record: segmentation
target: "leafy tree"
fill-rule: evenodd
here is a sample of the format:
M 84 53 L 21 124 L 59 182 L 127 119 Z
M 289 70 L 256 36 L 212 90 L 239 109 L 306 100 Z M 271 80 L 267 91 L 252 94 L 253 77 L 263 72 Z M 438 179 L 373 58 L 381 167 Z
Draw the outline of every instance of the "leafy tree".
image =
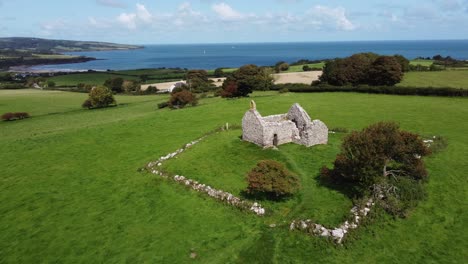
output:
M 124 82 L 123 80 L 122 88 L 123 92 L 128 93 L 139 93 L 141 89 L 141 85 L 140 82 L 132 80 L 125 80 Z
M 299 180 L 297 176 L 285 168 L 284 164 L 271 160 L 265 160 L 260 162 L 247 175 L 248 186 L 246 192 L 253 195 L 265 195 L 271 198 L 278 198 L 294 194 L 300 187 Z
M 122 86 L 124 82 L 124 79 L 119 77 L 115 77 L 117 78 L 111 78 L 106 80 L 104 84 L 104 86 L 105 86 L 113 91 L 113 92 L 118 93 L 122 92 L 123 89 Z
M 214 75 L 216 78 L 223 77 L 224 75 L 224 73 L 223 68 L 217 68 L 216 70 L 215 68 Z
M 347 136 L 344 140 L 341 147 L 341 151 L 337 156 L 334 162 L 334 168 L 331 170 L 326 167 L 322 168 L 322 176 L 336 182 L 346 182 L 351 183 L 360 194 L 364 194 L 375 184 L 383 184 L 399 177 L 403 177 L 415 180 L 421 180 L 426 178 L 427 174 L 422 157 L 428 155 L 430 152 L 420 137 L 416 134 L 400 130 L 398 124 L 391 122 L 381 122 L 370 126 L 359 132 L 354 132 Z
M 403 75 L 401 65 L 395 57 L 387 56 L 381 56 L 373 63 L 371 68 L 369 72 L 369 83 L 372 85 L 383 85 L 392 86 L 402 81 Z
M 175 109 L 183 108 L 188 104 L 192 104 L 190 105 L 194 106 L 198 104 L 198 100 L 195 95 L 191 92 L 187 90 L 182 90 L 182 91 L 174 93 L 171 96 L 168 103 L 170 108 Z
M 312 71 L 312 69 L 309 65 L 305 65 L 302 67 L 303 71 Z
M 247 96 L 245 95 L 239 94 L 237 82 L 234 80 L 227 78 L 223 84 L 223 89 L 221 93 L 221 96 L 224 98 L 232 98 L 236 97 Z
M 410 61 L 403 56 L 398 54 L 393 56 L 395 57 L 395 58 L 399 63 L 403 72 L 407 72 L 410 71 Z
M 229 79 L 229 81 L 233 80 L 237 82 L 239 92 L 244 96 L 251 93 L 254 90 L 270 90 L 273 85 L 274 80 L 271 76 L 271 70 L 268 68 L 261 68 L 252 64 L 241 66 L 238 70 L 233 72 Z
M 274 69 L 275 67 L 275 72 L 278 73 L 282 71 L 287 71 L 289 68 L 289 64 L 287 62 L 281 61 L 276 63 Z
M 207 71 L 203 70 L 189 70 L 187 74 L 187 83 L 190 90 L 196 92 L 206 92 L 214 89 L 215 87 L 210 80 L 209 80 Z
M 94 87 L 89 93 L 89 98 L 81 105 L 85 108 L 91 109 L 96 108 L 102 108 L 117 104 L 116 103 L 112 92 L 109 88 L 102 86 L 97 86 L 99 87 Z

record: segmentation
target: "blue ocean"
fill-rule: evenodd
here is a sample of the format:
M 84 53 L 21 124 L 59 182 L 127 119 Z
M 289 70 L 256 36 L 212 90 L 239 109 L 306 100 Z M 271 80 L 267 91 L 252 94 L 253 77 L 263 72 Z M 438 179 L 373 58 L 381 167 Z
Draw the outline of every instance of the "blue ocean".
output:
M 344 42 L 276 43 L 228 44 L 200 44 L 166 45 L 145 45 L 143 49 L 123 51 L 79 52 L 74 52 L 69 54 L 94 57 L 99 60 L 84 63 L 36 66 L 35 70 L 86 70 L 90 69 L 97 70 L 114 70 L 156 68 L 164 67 L 168 68 L 211 69 L 222 67 L 238 67 L 250 63 L 262 66 L 272 65 L 279 61 L 293 62 L 302 59 L 316 60 L 343 57 L 362 52 L 373 52 L 385 55 L 401 54 L 410 59 L 418 57 L 431 57 L 438 54 L 468 61 L 468 40 L 435 40 L 433 41 L 366 41 Z

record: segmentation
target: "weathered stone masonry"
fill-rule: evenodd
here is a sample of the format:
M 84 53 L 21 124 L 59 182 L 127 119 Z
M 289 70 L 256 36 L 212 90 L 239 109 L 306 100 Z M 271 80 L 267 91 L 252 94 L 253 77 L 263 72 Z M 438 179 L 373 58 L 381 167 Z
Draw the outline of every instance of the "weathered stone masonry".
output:
M 308 147 L 320 144 L 327 144 L 328 140 L 328 128 L 321 120 L 312 120 L 305 110 L 297 103 L 292 106 L 288 113 L 263 117 L 256 109 L 255 101 L 252 101 L 250 110 L 245 113 L 242 122 L 243 134 L 242 136 L 243 140 L 265 147 L 272 147 L 293 142 L 297 144 L 303 145 Z

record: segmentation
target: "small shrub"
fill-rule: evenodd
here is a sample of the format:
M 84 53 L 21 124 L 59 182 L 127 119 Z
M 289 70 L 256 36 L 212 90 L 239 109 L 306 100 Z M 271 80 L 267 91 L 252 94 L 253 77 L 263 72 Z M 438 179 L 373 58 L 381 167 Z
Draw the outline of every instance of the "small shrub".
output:
M 10 112 L 3 114 L 1 117 L 2 120 L 7 121 L 21 120 L 22 119 L 28 118 L 31 116 L 26 112 L 19 112 L 11 113 L 13 112 Z
M 312 69 L 309 65 L 305 65 L 302 67 L 303 71 L 312 71 Z
M 247 175 L 248 187 L 246 191 L 248 194 L 260 196 L 264 196 L 275 199 L 291 195 L 295 193 L 300 188 L 299 180 L 297 176 L 285 168 L 284 164 L 271 160 L 265 160 L 259 162 L 256 167 L 251 170 Z
M 93 109 L 94 108 L 102 108 L 111 106 L 116 104 L 112 91 L 108 88 L 103 86 L 97 86 L 99 87 L 94 87 L 89 93 L 89 97 L 82 105 L 83 108 Z
M 194 106 L 198 104 L 198 100 L 195 95 L 191 92 L 187 90 L 185 90 L 175 93 L 172 94 L 170 99 L 169 100 L 168 104 L 170 108 L 175 109 L 183 108 L 188 104 L 192 104 L 190 105 Z
M 289 89 L 285 88 L 283 88 L 279 90 L 279 93 L 288 93 L 289 91 Z
M 164 102 L 160 103 L 157 105 L 158 109 L 162 109 L 168 107 L 169 106 L 169 102 Z
M 54 81 L 50 81 L 50 79 L 47 83 L 47 87 L 52 88 L 56 86 L 56 83 Z

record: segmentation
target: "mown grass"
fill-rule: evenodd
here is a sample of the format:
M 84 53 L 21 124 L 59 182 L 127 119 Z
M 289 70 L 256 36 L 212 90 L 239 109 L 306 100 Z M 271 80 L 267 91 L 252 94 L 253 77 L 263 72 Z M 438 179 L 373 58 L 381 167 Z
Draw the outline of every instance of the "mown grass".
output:
M 398 86 L 411 87 L 442 87 L 463 88 L 468 89 L 468 70 L 447 70 L 445 71 L 419 72 L 409 72 L 405 73 L 403 80 Z
M 465 226 L 468 221 L 466 200 L 467 188 L 466 180 L 468 144 L 466 136 L 468 108 L 466 99 L 457 98 L 375 95 L 344 93 L 296 94 L 256 93 L 250 98 L 235 100 L 203 99 L 199 106 L 175 111 L 155 109 L 157 103 L 167 99 L 162 96 L 118 97 L 116 101 L 128 103 L 117 107 L 90 111 L 80 109 L 83 94 L 44 91 L 12 98 L 11 91 L 0 91 L 0 111 L 30 108 L 34 117 L 20 122 L 0 122 L 0 166 L 2 170 L 0 189 L 0 258 L 4 263 L 74 262 L 225 263 L 462 263 L 468 258 L 466 249 L 468 237 Z M 315 118 L 321 119 L 330 127 L 343 127 L 354 130 L 382 120 L 395 120 L 404 128 L 427 136 L 440 135 L 448 140 L 448 149 L 426 159 L 430 175 L 427 186 L 428 196 L 408 218 L 395 220 L 384 217 L 377 218 L 371 225 L 360 229 L 344 247 L 337 247 L 322 239 L 288 231 L 286 218 L 304 213 L 332 223 L 336 220 L 326 210 L 340 210 L 344 205 L 337 201 L 337 208 L 323 203 L 331 202 L 332 194 L 324 196 L 328 190 L 320 190 L 313 186 L 314 178 L 307 178 L 306 189 L 291 204 L 290 213 L 260 218 L 242 212 L 153 175 L 136 171 L 148 162 L 177 149 L 184 144 L 225 123 L 238 124 L 252 99 L 256 100 L 259 111 L 265 115 L 285 112 L 293 103 L 298 102 Z M 332 153 L 338 151 L 339 135 L 332 136 L 330 145 L 305 150 L 305 156 L 299 155 L 300 146 L 283 145 L 278 153 L 270 153 L 236 140 L 237 131 L 216 136 L 188 151 L 175 162 L 187 162 L 187 168 L 179 168 L 195 176 L 203 174 L 195 168 L 212 164 L 207 170 L 225 176 L 217 162 L 224 155 L 240 165 L 224 161 L 226 175 L 248 168 L 255 159 L 267 155 L 283 160 L 303 179 L 321 163 L 329 164 Z M 192 248 L 199 255 L 194 261 L 188 257 Z M 68 103 L 53 105 L 51 97 Z M 273 223 L 278 224 L 276 228 L 267 227 Z
M 320 68 L 320 69 L 324 67 L 325 63 L 326 62 L 322 62 L 320 63 L 308 64 L 300 65 L 296 65 L 290 66 L 288 70 L 284 72 L 303 72 L 303 66 L 307 65 L 312 68 Z

